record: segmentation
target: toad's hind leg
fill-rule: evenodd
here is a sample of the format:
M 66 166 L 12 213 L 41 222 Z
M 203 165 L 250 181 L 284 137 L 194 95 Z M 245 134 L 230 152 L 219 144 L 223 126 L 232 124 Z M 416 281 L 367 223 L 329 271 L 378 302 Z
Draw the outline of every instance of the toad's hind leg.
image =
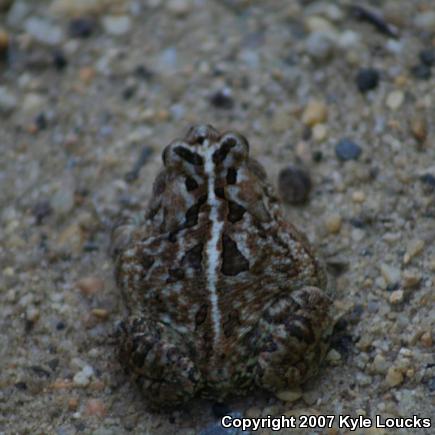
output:
M 196 395 L 202 385 L 202 378 L 200 373 L 193 361 L 193 352 L 183 336 L 163 323 L 159 322 L 132 317 L 119 325 L 117 333 L 120 347 L 119 357 L 121 362 L 132 375 L 142 390 L 147 400 L 152 407 L 157 408 L 182 404 Z
M 255 382 L 261 387 L 271 391 L 278 391 L 302 383 L 317 372 L 318 367 L 326 352 L 332 328 L 332 320 L 328 313 L 331 303 L 329 297 L 321 290 L 315 287 L 306 287 L 281 297 L 265 310 L 259 323 L 257 331 L 258 343 L 257 347 L 258 357 L 255 373 Z

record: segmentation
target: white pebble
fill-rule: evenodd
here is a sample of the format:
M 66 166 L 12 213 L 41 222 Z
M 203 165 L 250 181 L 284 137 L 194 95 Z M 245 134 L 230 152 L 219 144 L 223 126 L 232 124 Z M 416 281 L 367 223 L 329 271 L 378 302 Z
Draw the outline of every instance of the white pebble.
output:
M 118 36 L 123 35 L 129 32 L 131 27 L 131 19 L 127 16 L 104 16 L 102 22 L 103 22 L 103 26 L 106 32 L 111 35 Z
M 61 43 L 64 37 L 62 29 L 58 26 L 54 25 L 47 21 L 43 19 L 36 17 L 32 17 L 27 19 L 25 23 L 25 31 L 35 39 L 40 42 L 49 45 L 57 45 Z

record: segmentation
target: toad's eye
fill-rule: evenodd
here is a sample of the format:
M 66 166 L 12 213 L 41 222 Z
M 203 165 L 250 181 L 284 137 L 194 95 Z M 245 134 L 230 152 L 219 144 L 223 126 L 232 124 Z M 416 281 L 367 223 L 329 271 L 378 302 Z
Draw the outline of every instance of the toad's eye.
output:
M 240 163 L 246 160 L 249 154 L 249 145 L 246 139 L 242 136 L 238 134 L 230 132 L 224 135 L 221 140 L 219 148 L 213 153 L 213 160 L 215 164 L 222 164 L 226 167 L 231 167 L 240 165 Z

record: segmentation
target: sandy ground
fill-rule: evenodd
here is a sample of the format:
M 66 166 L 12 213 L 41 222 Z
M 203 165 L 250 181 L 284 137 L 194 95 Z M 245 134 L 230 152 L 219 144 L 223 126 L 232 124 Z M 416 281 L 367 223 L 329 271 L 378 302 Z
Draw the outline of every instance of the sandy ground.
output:
M 0 5 L 0 434 L 12 434 L 207 434 L 229 434 L 212 425 L 226 409 L 249 417 L 311 414 L 432 418 L 432 429 L 359 429 L 358 434 L 410 433 L 434 433 L 435 364 L 433 343 L 435 316 L 435 65 L 435 6 L 432 0 L 403 0 L 376 2 L 389 26 L 383 26 L 346 1 L 242 1 L 172 0 L 2 1 Z M 286 402 L 260 392 L 219 405 L 198 400 L 186 409 L 160 414 L 148 413 L 140 394 L 120 369 L 109 336 L 115 322 L 124 316 L 121 298 L 113 280 L 109 251 L 109 227 L 120 214 L 143 210 L 161 161 L 162 147 L 197 122 L 240 131 L 250 139 L 252 154 L 262 162 L 274 186 L 282 169 L 294 163 L 310 174 L 313 185 L 306 205 L 285 205 L 287 217 L 306 233 L 328 266 L 330 288 L 341 316 L 329 355 L 319 376 L 303 387 L 288 394 Z M 337 428 L 285 431 L 281 433 L 343 434 L 352 432 Z M 256 433 L 274 433 L 268 428 Z

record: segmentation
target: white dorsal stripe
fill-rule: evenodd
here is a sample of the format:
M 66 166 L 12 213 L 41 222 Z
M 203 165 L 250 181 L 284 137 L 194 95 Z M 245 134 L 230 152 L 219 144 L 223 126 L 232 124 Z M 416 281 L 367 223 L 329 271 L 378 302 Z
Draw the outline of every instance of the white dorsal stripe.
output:
M 218 212 L 219 202 L 215 194 L 215 169 L 213 159 L 214 148 L 209 146 L 209 141 L 205 140 L 203 144 L 204 149 L 205 169 L 208 179 L 208 203 L 210 207 L 211 235 L 206 247 L 207 263 L 207 287 L 210 294 L 211 312 L 214 334 L 213 340 L 215 345 L 219 343 L 221 332 L 221 314 L 219 308 L 219 301 L 216 287 L 218 278 L 219 257 L 218 244 L 221 238 L 224 224 L 219 219 Z

